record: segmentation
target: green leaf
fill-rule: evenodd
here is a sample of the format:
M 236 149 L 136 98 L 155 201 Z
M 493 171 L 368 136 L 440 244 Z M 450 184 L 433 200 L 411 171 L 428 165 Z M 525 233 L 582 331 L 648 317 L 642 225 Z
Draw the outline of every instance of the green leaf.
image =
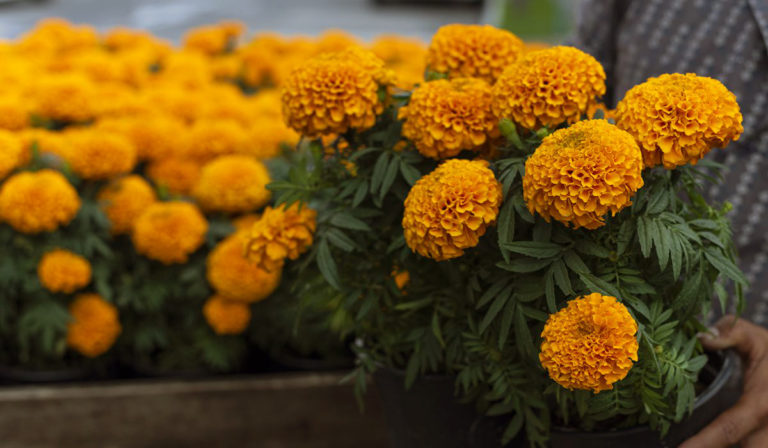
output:
M 552 265 L 549 270 L 545 276 L 545 294 L 547 306 L 550 314 L 554 314 L 557 310 L 555 291 L 555 285 L 554 274 Z
M 479 326 L 479 333 L 481 334 L 485 332 L 485 331 L 499 313 L 510 298 L 510 295 L 499 295 L 492 303 L 485 315 Z
M 568 271 L 565 264 L 562 260 L 557 260 L 552 264 L 551 269 L 554 275 L 555 282 L 560 289 L 566 296 L 570 296 L 574 294 Z
M 445 342 L 443 338 L 441 329 L 439 319 L 438 313 L 434 312 L 433 315 L 431 325 L 432 331 L 435 337 L 439 342 L 441 346 L 445 347 Z
M 346 235 L 338 229 L 330 228 L 325 234 L 331 244 L 347 252 L 351 252 L 356 248 L 356 244 Z
M 490 286 L 486 291 L 480 298 L 476 306 L 476 310 L 481 308 L 499 294 L 504 287 L 507 286 L 508 280 L 504 279 L 501 279 Z
M 337 290 L 341 289 L 339 276 L 336 264 L 331 253 L 327 239 L 323 239 L 318 243 L 317 261 L 317 265 L 323 276 L 329 284 Z
M 647 227 L 648 227 L 646 217 L 640 216 L 637 220 L 637 234 L 641 249 L 642 257 L 648 258 L 650 254 L 652 242 L 650 234 Z
M 503 312 L 499 330 L 499 337 L 498 344 L 499 350 L 502 350 L 508 338 L 509 332 L 511 330 L 513 323 L 515 307 L 515 301 L 509 301 L 505 307 Z
M 575 249 L 582 254 L 594 256 L 600 258 L 609 258 L 611 254 L 610 250 L 592 241 L 588 240 L 578 240 L 575 245 Z
M 748 283 L 747 279 L 734 262 L 724 257 L 721 252 L 713 248 L 705 248 L 705 256 L 709 263 L 728 278 L 741 285 L 746 286 Z
M 579 277 L 588 289 L 592 292 L 597 292 L 615 297 L 621 300 L 621 295 L 617 287 L 589 273 L 579 273 Z
M 635 230 L 635 227 L 633 221 L 627 220 L 622 223 L 617 236 L 617 255 L 623 255 L 633 238 Z
M 530 328 L 524 315 L 521 307 L 516 307 L 515 314 L 515 323 L 514 327 L 515 331 L 515 338 L 519 352 L 532 361 L 535 357 L 536 350 L 533 344 L 533 340 L 530 332 Z
M 550 265 L 555 259 L 533 260 L 529 258 L 516 258 L 518 259 L 513 259 L 508 263 L 497 263 L 497 267 L 513 272 L 522 273 L 529 273 L 537 271 Z
M 500 211 L 497 227 L 498 241 L 499 247 L 513 242 L 514 240 L 515 225 L 514 206 L 511 201 L 506 201 L 503 205 Z
M 363 181 L 359 183 L 352 202 L 352 207 L 354 208 L 358 206 L 362 203 L 366 196 L 368 192 L 369 188 L 369 184 L 367 180 L 363 180 Z
M 425 307 L 432 306 L 434 300 L 430 297 L 408 302 L 402 302 L 395 305 L 394 309 L 401 311 L 413 310 L 420 309 Z
M 422 176 L 418 169 L 413 166 L 402 160 L 401 159 L 400 166 L 400 170 L 401 174 L 406 181 L 410 185 L 414 185 Z
M 377 193 L 387 171 L 389 164 L 390 153 L 384 151 L 378 158 L 374 168 L 371 180 L 370 189 L 371 193 L 373 194 Z
M 589 273 L 591 271 L 589 269 L 582 259 L 574 251 L 570 250 L 563 253 L 563 259 L 568 267 L 570 269 L 575 272 L 579 274 L 585 273 Z
M 393 183 L 396 178 L 398 172 L 401 165 L 398 158 L 393 158 L 388 167 L 382 180 L 381 185 L 379 192 L 379 198 L 383 199 L 384 197 L 389 191 Z
M 557 244 L 549 242 L 523 241 L 518 241 L 504 244 L 504 248 L 512 252 L 513 252 L 531 257 L 541 259 L 551 258 L 559 255 L 563 248 Z
M 330 223 L 337 227 L 353 230 L 366 231 L 371 231 L 371 228 L 363 221 L 347 213 L 341 212 L 332 216 Z
M 522 427 L 524 421 L 523 414 L 519 412 L 513 413 L 513 415 L 503 434 L 502 439 L 502 443 L 505 445 L 511 442 L 517 435 Z
M 507 118 L 503 118 L 499 123 L 499 127 L 500 131 L 505 138 L 517 148 L 519 149 L 523 148 L 523 144 L 517 131 L 515 124 L 511 120 Z

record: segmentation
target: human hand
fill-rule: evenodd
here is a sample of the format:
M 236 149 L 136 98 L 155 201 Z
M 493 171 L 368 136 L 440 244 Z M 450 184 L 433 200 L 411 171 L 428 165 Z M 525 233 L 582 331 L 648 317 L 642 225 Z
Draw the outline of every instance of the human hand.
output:
M 701 341 L 705 348 L 711 350 L 720 350 L 733 347 L 742 359 L 744 371 L 744 389 L 741 397 L 735 406 L 727 410 L 697 434 L 682 444 L 679 448 L 723 448 L 738 444 L 745 448 L 768 448 L 768 330 L 742 319 L 737 319 L 733 316 L 725 316 L 716 325 L 713 332 L 702 335 Z

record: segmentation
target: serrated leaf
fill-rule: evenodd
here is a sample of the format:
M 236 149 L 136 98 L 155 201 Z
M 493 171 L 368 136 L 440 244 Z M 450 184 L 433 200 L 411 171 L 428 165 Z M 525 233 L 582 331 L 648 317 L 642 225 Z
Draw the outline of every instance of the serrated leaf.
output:
M 498 295 L 494 300 L 485 315 L 479 326 L 479 333 L 481 334 L 485 332 L 485 331 L 499 313 L 510 298 L 510 295 Z
M 390 153 L 384 151 L 378 158 L 374 167 L 371 179 L 370 190 L 372 194 L 376 194 L 379 190 L 379 188 L 386 174 L 389 163 Z
M 568 267 L 570 269 L 575 272 L 579 274 L 585 273 L 589 273 L 591 271 L 589 269 L 582 259 L 574 251 L 570 250 L 563 253 L 563 259 Z
M 331 244 L 347 252 L 351 252 L 356 248 L 356 244 L 345 234 L 338 229 L 330 228 L 325 234 Z
M 330 220 L 330 223 L 334 226 L 351 230 L 366 231 L 371 231 L 371 228 L 363 221 L 347 213 L 342 212 L 334 214 Z
M 651 238 L 647 228 L 647 222 L 645 217 L 641 216 L 637 220 L 637 233 L 638 239 L 643 257 L 647 258 L 650 256 L 651 246 Z
M 400 170 L 401 174 L 406 181 L 410 185 L 414 185 L 422 176 L 418 169 L 413 166 L 402 160 L 401 159 L 400 166 Z
M 705 248 L 705 256 L 709 263 L 717 269 L 721 273 L 738 284 L 747 285 L 748 283 L 747 279 L 734 262 L 724 257 L 718 250 L 711 248 Z
M 589 273 L 579 273 L 579 277 L 591 292 L 598 292 L 612 296 L 621 299 L 620 291 L 613 285 Z
M 574 294 L 568 271 L 565 264 L 562 260 L 557 260 L 552 264 L 551 269 L 553 273 L 556 285 L 560 288 L 564 295 L 569 296 Z
M 512 252 L 539 259 L 551 258 L 560 254 L 563 248 L 557 244 L 549 242 L 525 241 L 516 241 L 514 242 L 504 244 L 504 248 Z
M 383 199 L 389 191 L 393 183 L 397 176 L 400 166 L 400 160 L 396 157 L 391 160 L 383 178 L 381 184 L 379 192 L 379 198 Z

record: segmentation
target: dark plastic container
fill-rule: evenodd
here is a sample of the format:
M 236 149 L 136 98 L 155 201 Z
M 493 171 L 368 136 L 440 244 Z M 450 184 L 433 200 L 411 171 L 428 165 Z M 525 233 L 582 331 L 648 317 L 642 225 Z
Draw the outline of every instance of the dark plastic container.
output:
M 404 373 L 400 370 L 381 368 L 374 375 L 383 409 L 388 425 L 391 447 L 399 448 L 501 448 L 500 439 L 509 418 L 492 418 L 479 415 L 472 405 L 459 403 L 454 397 L 454 378 L 450 376 L 428 376 L 418 379 L 410 390 L 404 390 Z M 659 448 L 674 447 L 696 433 L 737 401 L 740 394 L 736 355 L 732 352 L 710 355 L 710 363 L 702 370 L 701 381 L 708 386 L 697 397 L 692 415 L 681 423 L 673 425 L 665 439 L 660 440 L 658 433 L 646 427 L 639 427 L 623 430 L 599 432 L 585 432 L 556 427 L 552 428 L 550 447 L 555 448 Z M 520 437 L 510 442 L 509 447 L 528 447 L 527 443 Z

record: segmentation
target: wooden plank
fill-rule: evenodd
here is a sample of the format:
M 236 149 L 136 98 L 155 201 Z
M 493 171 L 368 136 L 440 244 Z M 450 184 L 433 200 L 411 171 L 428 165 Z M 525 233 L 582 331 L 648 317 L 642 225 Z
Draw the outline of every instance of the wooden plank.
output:
M 120 448 L 188 447 L 192 448 L 243 447 L 276 448 L 384 448 L 388 446 L 384 422 L 380 412 L 375 388 L 370 388 L 364 415 L 359 412 L 350 386 L 338 384 L 343 374 L 329 373 L 317 374 L 312 373 L 265 376 L 246 376 L 199 381 L 143 380 L 76 385 L 48 386 L 25 386 L 0 389 L 0 432 L 5 448 L 87 448 L 91 447 Z

